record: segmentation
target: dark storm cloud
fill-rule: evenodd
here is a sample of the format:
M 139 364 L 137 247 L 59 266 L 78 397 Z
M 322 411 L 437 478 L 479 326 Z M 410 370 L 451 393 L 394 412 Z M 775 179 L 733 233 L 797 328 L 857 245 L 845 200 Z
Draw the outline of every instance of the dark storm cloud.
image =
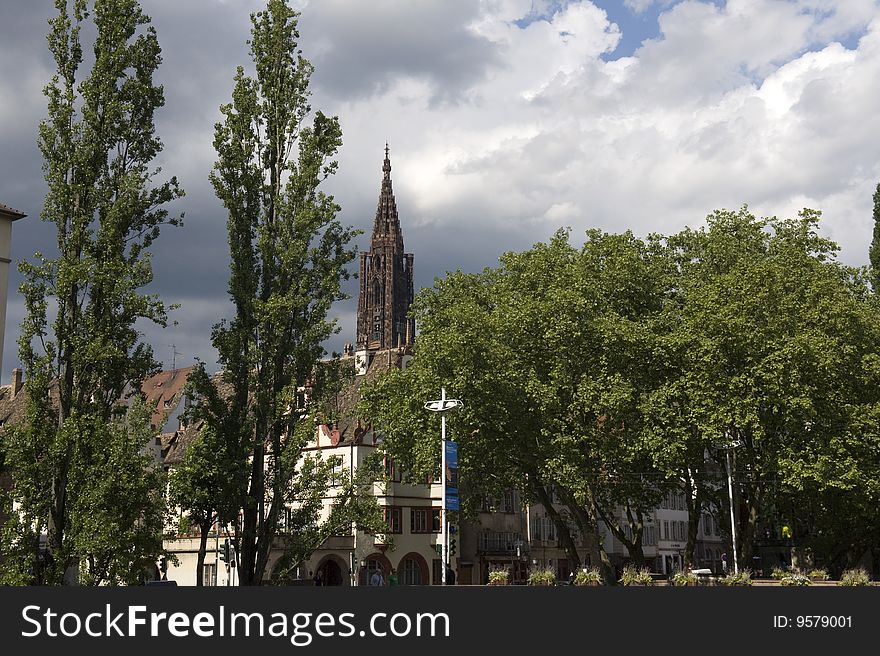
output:
M 210 343 L 211 326 L 231 312 L 227 299 L 228 257 L 225 213 L 207 181 L 215 156 L 212 145 L 214 123 L 220 119 L 219 105 L 229 101 L 235 67 L 250 65 L 246 42 L 250 28 L 249 14 L 266 6 L 258 1 L 220 2 L 213 0 L 142 0 L 141 4 L 157 31 L 163 59 L 155 80 L 164 86 L 166 105 L 156 113 L 157 132 L 166 147 L 156 162 L 164 168 L 156 182 L 176 175 L 187 196 L 167 208 L 174 214 L 186 213 L 183 228 L 166 228 L 153 247 L 154 282 L 148 289 L 170 304 L 180 304 L 166 329 L 144 322 L 138 326 L 164 367 L 191 365 L 197 357 L 214 368 L 217 355 Z M 456 100 L 497 61 L 490 44 L 460 27 L 474 11 L 474 3 L 464 0 L 428 5 L 394 2 L 348 3 L 322 0 L 305 7 L 300 23 L 303 52 L 315 65 L 313 106 L 339 115 L 345 126 L 344 109 L 348 100 L 387 88 L 400 75 L 429 81 L 438 100 Z M 39 120 L 47 114 L 42 89 L 55 69 L 46 45 L 47 21 L 55 12 L 50 2 L 0 3 L 0 89 L 3 93 L 0 103 L 0 201 L 26 212 L 29 217 L 15 224 L 12 260 L 31 257 L 35 251 L 53 252 L 55 229 L 39 220 L 45 189 L 36 141 Z M 464 235 L 464 241 L 430 227 L 418 231 L 410 224 L 416 217 L 411 213 L 402 216 L 407 249 L 416 252 L 417 286 L 428 285 L 447 268 L 479 268 L 493 262 L 476 244 L 485 243 L 482 235 Z M 331 187 L 343 209 L 340 219 L 365 231 L 356 243 L 366 249 L 381 178 L 381 140 L 376 138 L 376 151 L 366 163 L 350 154 L 339 158 L 350 170 L 341 171 Z M 11 271 L 2 381 L 8 381 L 8 371 L 19 364 L 16 341 L 24 309 L 17 289 L 21 279 L 15 266 Z M 354 341 L 356 298 L 334 306 L 342 331 L 328 341 L 327 350 L 341 350 L 344 341 Z M 346 291 L 356 296 L 357 281 L 348 281 Z M 404 200 L 402 206 L 413 207 L 413 200 Z
M 449 0 L 433 3 L 392 0 L 373 0 L 369 2 L 352 2 L 344 0 L 321 0 L 309 3 L 302 14 L 303 46 L 319 72 L 314 78 L 317 88 L 337 98 L 348 100 L 385 92 L 401 77 L 412 77 L 430 84 L 433 102 L 456 102 L 465 97 L 472 86 L 482 80 L 488 68 L 501 65 L 496 45 L 467 29 L 466 25 L 476 17 L 479 3 L 469 0 Z

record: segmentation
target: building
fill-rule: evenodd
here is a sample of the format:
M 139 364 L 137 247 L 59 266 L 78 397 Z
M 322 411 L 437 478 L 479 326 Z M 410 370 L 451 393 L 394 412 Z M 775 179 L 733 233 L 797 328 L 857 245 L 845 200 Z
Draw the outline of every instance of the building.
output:
M 353 411 L 361 386 L 394 367 L 404 369 L 411 358 L 415 334 L 415 320 L 408 315 L 414 297 L 413 280 L 414 255 L 405 252 L 402 231 L 392 184 L 389 151 L 386 143 L 381 186 L 369 250 L 360 255 L 360 286 L 358 302 L 356 345 L 346 344 L 343 361 L 353 357 L 355 377 L 340 399 L 340 423 L 320 426 L 313 448 L 341 460 L 340 474 L 350 476 L 381 443 L 381 437 L 354 417 Z M 373 492 L 384 512 L 390 539 L 387 543 L 376 537 L 355 530 L 348 536 L 339 536 L 322 545 L 302 567 L 304 572 L 321 573 L 323 582 L 330 585 L 365 585 L 374 570 L 380 570 L 386 579 L 394 568 L 402 585 L 440 584 L 442 573 L 439 551 L 442 504 L 440 480 L 416 484 L 407 483 L 394 462 L 385 459 L 386 480 L 375 482 Z M 457 559 L 453 557 L 451 563 L 455 569 Z
M 3 346 L 5 342 L 5 329 L 8 289 L 9 271 L 11 259 L 12 224 L 19 219 L 23 218 L 27 215 L 0 202 L 0 371 L 2 371 Z

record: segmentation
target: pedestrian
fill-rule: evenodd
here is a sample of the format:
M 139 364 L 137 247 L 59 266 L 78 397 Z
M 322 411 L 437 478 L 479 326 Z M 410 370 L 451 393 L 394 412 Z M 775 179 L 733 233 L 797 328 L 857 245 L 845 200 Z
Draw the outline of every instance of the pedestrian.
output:
M 320 569 L 314 577 L 314 585 L 317 586 L 323 586 L 324 584 L 323 577 L 323 573 Z
M 369 586 L 384 586 L 385 583 L 383 574 L 381 570 L 377 568 L 373 572 L 369 580 Z
M 721 559 L 722 569 L 724 574 L 726 575 L 728 571 L 728 567 L 727 556 L 726 552 L 721 554 Z
M 455 585 L 456 580 L 456 576 L 455 572 L 451 567 L 447 566 L 446 571 L 446 585 Z
M 388 580 L 388 586 L 397 586 L 399 582 L 398 579 L 395 568 L 392 568 L 389 575 Z

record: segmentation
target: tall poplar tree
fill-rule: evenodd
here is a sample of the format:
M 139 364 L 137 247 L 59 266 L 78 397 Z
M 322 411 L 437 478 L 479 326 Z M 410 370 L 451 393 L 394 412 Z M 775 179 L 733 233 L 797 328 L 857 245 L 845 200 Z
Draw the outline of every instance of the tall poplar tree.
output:
M 331 482 L 333 461 L 304 455 L 303 448 L 314 438 L 321 385 L 315 374 L 325 353 L 321 343 L 335 331 L 335 321 L 327 317 L 334 301 L 344 298 L 340 282 L 348 277 L 346 266 L 356 253 L 349 245 L 356 232 L 337 221 L 338 205 L 319 186 L 338 166 L 332 159 L 342 142 L 338 119 L 310 110 L 308 84 L 313 68 L 298 49 L 297 13 L 283 0 L 270 0 L 265 10 L 252 15 L 250 50 L 256 73 L 254 78 L 237 68 L 231 103 L 222 106 L 223 121 L 215 126 L 214 146 L 218 156 L 210 179 L 226 210 L 231 261 L 229 291 L 234 308 L 234 318 L 215 327 L 213 341 L 224 369 L 219 381 L 212 380 L 201 366 L 190 377 L 199 402 L 196 414 L 221 437 L 224 452 L 237 454 L 241 471 L 230 478 L 242 481 L 237 492 L 242 520 L 233 527 L 241 585 L 259 585 L 266 574 L 272 548 L 283 545 L 287 564 L 308 553 L 303 541 L 317 547 L 321 539 L 321 500 Z M 307 415 L 297 394 L 309 383 L 313 398 Z M 355 506 L 345 494 L 336 508 Z
M 880 184 L 879 182 L 873 195 L 873 218 L 874 224 L 872 241 L 869 250 L 869 256 L 871 271 L 871 279 L 872 287 L 875 293 L 880 289 Z
M 152 81 L 161 59 L 156 33 L 136 0 L 56 0 L 57 15 L 49 21 L 48 45 L 58 69 L 44 91 L 48 101 L 48 116 L 40 125 L 38 140 L 48 189 L 41 218 L 56 227 L 57 256 L 36 255 L 36 261 L 21 263 L 26 314 L 21 327 L 19 353 L 26 373 L 27 419 L 7 435 L 7 460 L 15 481 L 14 500 L 19 504 L 4 533 L 4 551 L 25 556 L 7 560 L 6 580 L 55 584 L 76 581 L 83 562 L 90 565 L 86 579 L 95 583 L 120 582 L 142 565 L 156 559 L 161 548 L 161 534 L 108 556 L 117 565 L 105 567 L 109 577 L 98 575 L 95 554 L 107 552 L 84 524 L 101 512 L 106 522 L 156 527 L 155 512 L 162 512 L 149 490 L 157 484 L 140 455 L 147 439 L 143 426 L 119 421 L 119 400 L 157 368 L 150 347 L 141 340 L 136 324 L 141 318 L 164 326 L 167 312 L 160 299 L 141 290 L 153 279 L 148 250 L 163 225 L 179 223 L 163 207 L 183 194 L 174 178 L 154 185 L 159 169 L 152 163 L 163 147 L 154 129 L 154 111 L 164 104 L 163 89 Z M 90 20 L 95 33 L 91 69 L 83 73 L 82 28 Z M 135 478 L 121 495 L 95 483 L 124 471 Z

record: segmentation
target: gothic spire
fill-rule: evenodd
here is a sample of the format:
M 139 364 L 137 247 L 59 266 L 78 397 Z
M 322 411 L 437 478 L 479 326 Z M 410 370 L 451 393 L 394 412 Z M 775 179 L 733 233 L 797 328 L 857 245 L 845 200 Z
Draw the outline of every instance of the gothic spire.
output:
M 393 192 L 391 176 L 391 166 L 387 141 L 385 147 L 385 158 L 383 164 L 383 177 L 374 225 L 372 240 L 374 245 L 379 240 L 383 240 L 390 237 L 396 244 L 398 242 L 401 252 L 403 248 L 402 238 L 395 197 Z
M 389 148 L 386 141 L 383 175 L 369 252 L 361 252 L 360 265 L 360 285 L 357 340 L 358 350 L 368 350 L 373 351 L 411 345 L 415 335 L 414 319 L 408 317 L 408 312 L 413 300 L 413 255 L 404 252 L 402 233 L 392 186 Z

